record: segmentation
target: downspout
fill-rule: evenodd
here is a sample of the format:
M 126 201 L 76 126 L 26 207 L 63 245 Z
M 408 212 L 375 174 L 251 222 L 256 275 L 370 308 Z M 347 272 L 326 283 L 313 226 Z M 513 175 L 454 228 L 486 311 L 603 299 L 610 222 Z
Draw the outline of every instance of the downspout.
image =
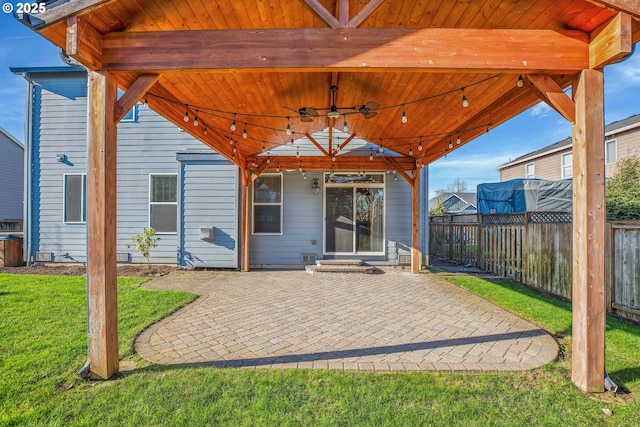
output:
M 420 180 L 420 190 L 421 194 L 420 203 L 420 250 L 422 255 L 421 264 L 428 266 L 429 264 L 429 230 L 428 199 L 429 189 L 428 184 L 429 170 L 429 166 L 424 166 L 421 174 L 419 178 Z
M 32 199 L 32 156 L 31 152 L 33 145 L 31 140 L 32 136 L 33 113 L 32 109 L 33 105 L 33 83 L 28 75 L 24 75 L 27 81 L 26 106 L 25 115 L 26 119 L 24 131 L 25 142 L 24 159 L 24 181 L 23 198 L 24 202 L 23 211 L 24 218 L 23 233 L 23 240 L 24 244 L 23 253 L 27 263 L 27 266 L 31 266 L 31 229 L 32 219 L 31 215 Z

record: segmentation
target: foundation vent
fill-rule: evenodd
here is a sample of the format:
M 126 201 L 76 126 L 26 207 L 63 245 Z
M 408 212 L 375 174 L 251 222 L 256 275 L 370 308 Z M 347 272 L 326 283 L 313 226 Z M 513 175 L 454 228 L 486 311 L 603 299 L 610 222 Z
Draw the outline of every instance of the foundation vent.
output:
M 304 264 L 315 264 L 317 260 L 317 255 L 315 254 L 301 254 L 301 262 Z

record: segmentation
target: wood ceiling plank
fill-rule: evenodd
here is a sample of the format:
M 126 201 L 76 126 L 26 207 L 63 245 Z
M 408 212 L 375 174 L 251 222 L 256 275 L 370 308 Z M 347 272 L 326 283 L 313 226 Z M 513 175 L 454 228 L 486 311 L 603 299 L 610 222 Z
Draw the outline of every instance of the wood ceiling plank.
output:
M 611 8 L 617 11 L 625 12 L 640 19 L 640 0 L 587 0 L 590 2 L 595 4 Z
M 278 168 L 286 170 L 297 170 L 301 165 L 304 171 L 326 171 L 330 170 L 341 171 L 351 171 L 363 169 L 371 171 L 371 170 L 384 171 L 388 168 L 388 163 L 383 156 L 369 160 L 368 156 L 353 156 L 337 155 L 334 163 L 330 157 L 322 156 L 316 156 L 302 157 L 299 159 L 294 156 L 280 156 L 272 158 L 272 162 L 268 166 L 267 170 L 274 170 Z M 398 164 L 400 169 L 405 170 L 413 170 L 415 163 L 413 159 L 398 157 L 393 157 L 394 161 Z M 245 160 L 245 167 L 248 169 L 253 169 L 252 164 L 253 160 L 249 158 Z
M 340 28 L 339 22 L 322 4 L 319 0 L 300 0 L 307 6 L 330 28 Z
M 353 28 L 357 28 L 374 13 L 383 2 L 385 0 L 370 0 L 348 23 L 348 27 Z
M 483 71 L 496 70 L 512 72 L 543 73 L 574 72 L 587 66 L 586 35 L 579 32 L 560 32 L 540 30 L 424 29 L 420 30 L 380 29 L 341 29 L 333 30 L 311 29 L 294 30 L 284 29 L 265 30 L 181 31 L 172 32 L 114 33 L 104 37 L 104 62 L 107 69 L 114 71 L 138 71 L 167 72 L 173 70 L 233 70 L 316 71 L 333 69 L 348 71 L 405 70 L 409 71 L 430 70 L 449 71 L 459 69 Z M 495 45 L 503 45 L 504 51 L 495 51 Z M 290 48 L 291 40 L 295 40 L 295 49 Z

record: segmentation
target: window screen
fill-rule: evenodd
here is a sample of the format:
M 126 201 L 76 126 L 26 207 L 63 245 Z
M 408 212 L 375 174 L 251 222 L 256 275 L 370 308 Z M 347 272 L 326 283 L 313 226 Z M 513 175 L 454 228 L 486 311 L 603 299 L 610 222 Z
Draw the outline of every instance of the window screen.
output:
M 81 223 L 86 221 L 85 195 L 86 193 L 86 175 L 82 175 L 65 175 L 65 179 L 64 218 L 64 222 L 73 223 Z
M 278 234 L 282 233 L 282 175 L 262 175 L 254 181 L 253 194 L 253 232 L 256 234 Z
M 149 225 L 159 233 L 177 233 L 177 175 L 173 174 L 169 175 L 161 175 L 150 175 L 150 200 Z

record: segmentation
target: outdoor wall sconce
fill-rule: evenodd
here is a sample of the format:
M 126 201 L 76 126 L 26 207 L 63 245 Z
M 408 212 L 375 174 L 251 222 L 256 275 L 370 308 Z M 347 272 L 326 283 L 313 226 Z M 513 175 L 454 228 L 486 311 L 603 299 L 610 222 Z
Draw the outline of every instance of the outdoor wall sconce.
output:
M 65 163 L 67 161 L 67 157 L 66 154 L 56 154 L 56 160 L 61 163 Z
M 320 190 L 319 181 L 317 178 L 312 180 L 312 190 L 314 195 L 317 195 L 319 192 Z

